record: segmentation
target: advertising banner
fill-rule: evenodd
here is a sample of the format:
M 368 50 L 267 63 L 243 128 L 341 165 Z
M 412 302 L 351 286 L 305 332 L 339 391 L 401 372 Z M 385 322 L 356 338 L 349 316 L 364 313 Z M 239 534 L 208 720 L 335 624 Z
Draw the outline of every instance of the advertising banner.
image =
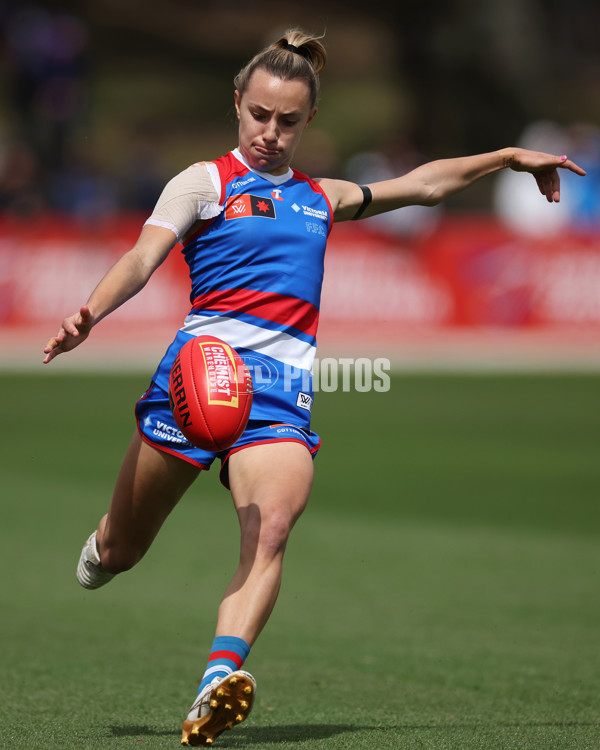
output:
M 569 337 L 585 334 L 593 340 L 600 336 L 600 235 L 592 234 L 559 233 L 543 237 L 522 235 L 510 230 L 490 216 L 443 218 L 432 233 L 417 241 L 373 231 L 368 221 L 334 226 L 327 252 L 319 331 L 320 341 L 328 343 L 352 341 L 354 347 L 382 342 L 393 349 L 396 342 L 430 334 L 527 331 Z M 62 319 L 80 306 L 109 267 L 134 244 L 144 219 L 138 216 L 125 216 L 94 226 L 53 216 L 32 222 L 0 220 L 0 336 L 5 340 L 35 339 L 43 344 L 58 328 Z M 163 350 L 189 310 L 189 280 L 180 249 L 177 245 L 143 291 L 102 322 L 102 338 L 135 347 L 154 340 Z

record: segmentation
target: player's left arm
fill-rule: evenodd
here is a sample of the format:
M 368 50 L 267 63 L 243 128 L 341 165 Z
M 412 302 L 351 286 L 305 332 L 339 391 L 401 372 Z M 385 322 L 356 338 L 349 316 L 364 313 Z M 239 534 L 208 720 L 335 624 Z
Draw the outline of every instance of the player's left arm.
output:
M 586 174 L 584 170 L 565 156 L 559 156 L 517 148 L 506 148 L 498 151 L 472 156 L 438 160 L 427 163 L 398 178 L 367 184 L 372 198 L 361 214 L 363 218 L 410 205 L 433 206 L 468 187 L 484 177 L 506 168 L 531 173 L 534 177 L 541 193 L 550 202 L 558 202 L 560 198 L 560 181 L 558 169 L 565 169 L 582 176 Z M 354 218 L 366 198 L 360 186 L 343 180 L 322 179 L 318 182 L 324 190 L 334 210 L 334 220 L 343 221 Z

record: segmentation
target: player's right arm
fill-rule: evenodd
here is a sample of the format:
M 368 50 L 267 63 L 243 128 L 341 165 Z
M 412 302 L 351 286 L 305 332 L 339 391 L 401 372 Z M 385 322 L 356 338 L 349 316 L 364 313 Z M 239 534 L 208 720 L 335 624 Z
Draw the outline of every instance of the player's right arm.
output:
M 51 338 L 44 349 L 45 357 L 43 362 L 48 363 L 60 353 L 73 349 L 86 339 L 94 325 L 140 291 L 146 284 L 152 274 L 165 259 L 178 239 L 170 229 L 152 225 L 145 225 L 134 247 L 122 256 L 108 271 L 91 294 L 86 304 L 63 321 L 57 335 Z
M 192 232 L 197 231 L 203 222 L 218 215 L 224 209 L 219 203 L 220 179 L 217 167 L 211 163 L 200 162 L 190 166 L 167 183 L 135 246 L 110 269 L 93 292 L 86 304 L 64 320 L 57 335 L 49 340 L 44 350 L 46 364 L 62 352 L 71 350 L 85 340 L 94 325 L 140 291 L 145 285 L 154 271 L 164 260 L 177 241 L 183 241 Z

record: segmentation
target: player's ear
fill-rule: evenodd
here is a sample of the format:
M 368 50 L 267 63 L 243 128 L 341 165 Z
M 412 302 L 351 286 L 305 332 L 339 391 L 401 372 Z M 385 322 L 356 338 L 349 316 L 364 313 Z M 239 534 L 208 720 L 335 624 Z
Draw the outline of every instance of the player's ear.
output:
M 238 120 L 240 119 L 240 108 L 241 96 L 238 90 L 235 90 L 234 95 L 234 102 Z
M 311 112 L 309 115 L 306 125 L 307 126 L 308 126 L 316 114 L 317 112 L 317 108 L 315 107 Z

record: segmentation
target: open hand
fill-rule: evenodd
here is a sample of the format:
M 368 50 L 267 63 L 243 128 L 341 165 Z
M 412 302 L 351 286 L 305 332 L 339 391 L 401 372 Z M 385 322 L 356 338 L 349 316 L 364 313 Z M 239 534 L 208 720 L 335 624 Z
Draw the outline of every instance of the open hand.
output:
M 56 336 L 50 339 L 44 349 L 45 356 L 43 363 L 47 364 L 55 357 L 62 352 L 68 351 L 74 348 L 83 342 L 88 336 L 95 321 L 93 316 L 87 305 L 83 305 L 80 310 L 67 318 L 63 321 L 60 329 Z
M 515 171 L 526 172 L 533 174 L 541 194 L 545 196 L 548 202 L 560 202 L 560 178 L 557 169 L 566 169 L 580 176 L 585 176 L 587 172 L 565 156 L 559 156 L 518 148 L 508 149 L 504 157 L 505 166 L 509 167 Z

